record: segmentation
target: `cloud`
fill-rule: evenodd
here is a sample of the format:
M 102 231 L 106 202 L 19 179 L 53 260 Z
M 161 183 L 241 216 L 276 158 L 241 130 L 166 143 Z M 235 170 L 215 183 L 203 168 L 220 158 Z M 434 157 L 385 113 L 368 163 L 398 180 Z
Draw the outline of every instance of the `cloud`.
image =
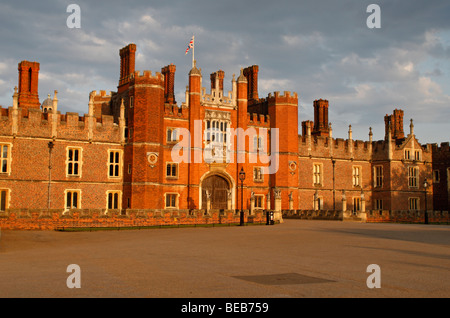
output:
M 369 125 L 382 134 L 383 116 L 397 107 L 404 108 L 406 117 L 416 118 L 416 132 L 427 123 L 443 123 L 449 114 L 450 60 L 450 2 L 441 0 L 377 1 L 381 8 L 382 28 L 376 30 L 366 28 L 367 7 L 372 1 L 348 0 L 298 1 L 281 0 L 274 2 L 269 0 L 212 2 L 208 0 L 174 1 L 169 2 L 136 0 L 125 2 L 117 0 L 103 1 L 77 1 L 81 8 L 82 28 L 77 30 L 66 28 L 68 2 L 43 0 L 38 2 L 24 1 L 0 3 L 0 25 L 4 31 L 0 36 L 2 44 L 0 55 L 0 104 L 10 105 L 13 88 L 17 83 L 17 65 L 22 59 L 35 60 L 41 62 L 40 93 L 42 100 L 56 88 L 59 92 L 58 97 L 63 108 L 83 112 L 87 111 L 88 95 L 91 90 L 116 90 L 119 76 L 119 49 L 131 42 L 137 44 L 136 69 L 157 72 L 170 63 L 176 64 L 175 89 L 178 104 L 183 103 L 192 57 L 183 53 L 192 35 L 196 36 L 195 56 L 203 75 L 203 86 L 209 87 L 209 74 L 220 69 L 225 70 L 225 90 L 230 90 L 232 74 L 238 75 L 240 68 L 255 64 L 259 65 L 259 94 L 262 98 L 275 91 L 294 91 L 299 94 L 300 120 L 312 119 L 312 104 L 315 99 L 324 98 L 330 101 L 330 119 L 333 123 L 333 136 L 344 138 L 351 123 L 356 137 L 359 132 L 366 139 Z M 434 141 L 443 130 L 441 125 L 423 131 L 422 141 Z

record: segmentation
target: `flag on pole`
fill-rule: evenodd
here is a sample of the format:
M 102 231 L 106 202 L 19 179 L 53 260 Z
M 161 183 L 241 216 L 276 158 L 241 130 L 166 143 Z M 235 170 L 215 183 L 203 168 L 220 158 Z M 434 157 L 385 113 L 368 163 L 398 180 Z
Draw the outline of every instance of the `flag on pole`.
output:
M 194 48 L 194 35 L 189 43 L 185 53 L 186 56 L 190 48 Z

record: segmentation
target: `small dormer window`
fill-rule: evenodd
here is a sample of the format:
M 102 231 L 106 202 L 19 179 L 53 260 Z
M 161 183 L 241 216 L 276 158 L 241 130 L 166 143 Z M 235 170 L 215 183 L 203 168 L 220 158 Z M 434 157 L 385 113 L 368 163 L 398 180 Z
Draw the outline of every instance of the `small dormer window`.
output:
M 406 149 L 404 153 L 404 157 L 406 160 L 410 160 L 411 159 L 410 150 L 408 149 Z
M 415 160 L 419 161 L 421 160 L 421 156 L 419 155 L 421 155 L 420 150 L 416 150 L 415 153 L 415 158 L 414 156 Z

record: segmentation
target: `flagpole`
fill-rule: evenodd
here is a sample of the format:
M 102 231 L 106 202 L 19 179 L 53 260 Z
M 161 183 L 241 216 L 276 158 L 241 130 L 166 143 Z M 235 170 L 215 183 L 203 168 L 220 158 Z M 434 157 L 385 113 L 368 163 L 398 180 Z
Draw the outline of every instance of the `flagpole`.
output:
M 193 40 L 192 55 L 192 68 L 194 68 L 195 61 L 194 57 L 195 45 L 195 38 L 193 34 L 192 40 Z

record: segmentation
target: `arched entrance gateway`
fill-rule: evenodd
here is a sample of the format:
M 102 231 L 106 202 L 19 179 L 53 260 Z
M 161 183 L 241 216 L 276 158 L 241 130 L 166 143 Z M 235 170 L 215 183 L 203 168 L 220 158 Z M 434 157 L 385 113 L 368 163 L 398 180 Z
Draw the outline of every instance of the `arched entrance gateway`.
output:
M 208 194 L 210 195 L 211 209 L 228 209 L 228 203 L 229 195 L 232 195 L 232 186 L 229 181 L 226 177 L 219 174 L 212 174 L 212 175 L 205 177 L 201 183 L 201 209 L 207 209 L 207 198 Z

